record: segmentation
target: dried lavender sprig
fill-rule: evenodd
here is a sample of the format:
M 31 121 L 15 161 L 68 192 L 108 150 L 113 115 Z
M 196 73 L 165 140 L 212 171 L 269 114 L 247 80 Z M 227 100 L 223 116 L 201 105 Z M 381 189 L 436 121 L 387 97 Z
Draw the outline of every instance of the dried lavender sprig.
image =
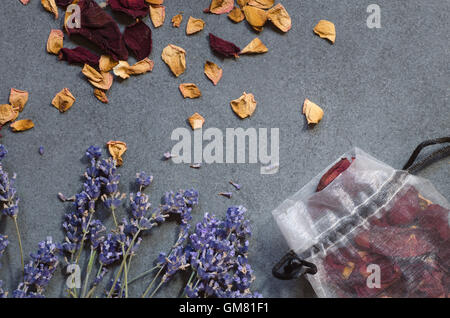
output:
M 7 236 L 0 234 L 0 257 L 3 255 L 9 243 Z M 8 293 L 2 289 L 3 282 L 0 280 L 0 298 L 6 298 Z

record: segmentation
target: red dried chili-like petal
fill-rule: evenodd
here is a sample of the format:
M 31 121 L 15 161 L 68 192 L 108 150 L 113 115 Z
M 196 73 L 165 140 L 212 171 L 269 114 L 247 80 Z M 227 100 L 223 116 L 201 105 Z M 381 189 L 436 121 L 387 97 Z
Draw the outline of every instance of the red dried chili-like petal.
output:
M 93 67 L 98 67 L 99 63 L 100 57 L 94 53 L 83 47 L 77 47 L 73 49 L 66 48 L 62 48 L 59 53 L 59 59 L 64 60 L 70 63 L 75 63 L 88 64 Z
M 133 54 L 138 60 L 142 60 L 150 55 L 152 48 L 152 33 L 150 29 L 144 22 L 140 21 L 126 27 L 124 33 L 124 40 L 126 45 Z
M 98 46 L 102 51 L 116 60 L 128 60 L 128 53 L 121 33 L 117 24 L 112 17 L 108 14 L 93 0 L 81 0 L 76 4 L 80 7 L 81 17 L 81 28 L 70 28 L 66 25 L 66 29 L 69 35 L 77 34 L 84 37 Z
M 450 229 L 448 220 L 449 218 L 450 211 L 436 204 L 431 204 L 433 205 L 428 206 L 426 210 L 421 213 L 420 217 L 418 222 L 421 228 L 428 230 L 433 233 L 437 233 L 444 242 L 450 238 Z
M 145 0 L 108 0 L 108 3 L 113 11 L 117 11 L 122 12 L 134 18 L 140 18 L 144 17 L 149 14 L 149 7 Z
M 226 57 L 236 57 L 238 56 L 241 49 L 234 44 L 230 42 L 224 40 L 210 33 L 209 36 L 209 41 L 211 49 L 217 53 L 222 55 Z
M 326 172 L 322 177 L 317 187 L 316 192 L 322 191 L 325 188 L 335 179 L 343 172 L 348 169 L 352 162 L 350 162 L 347 158 L 343 158 Z

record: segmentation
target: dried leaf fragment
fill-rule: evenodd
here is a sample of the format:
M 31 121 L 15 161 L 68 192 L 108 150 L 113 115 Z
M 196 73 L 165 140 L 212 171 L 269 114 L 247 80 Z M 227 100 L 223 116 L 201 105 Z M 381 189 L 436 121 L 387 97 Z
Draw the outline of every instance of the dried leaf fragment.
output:
M 179 28 L 182 22 L 183 18 L 182 14 L 178 14 L 174 16 L 171 21 L 172 22 L 172 26 L 178 28 Z
M 65 88 L 62 90 L 57 94 L 56 95 L 52 101 L 52 105 L 56 108 L 61 112 L 65 112 L 66 111 L 72 107 L 75 101 L 75 98 L 69 90 L 68 88 Z
M 185 60 L 186 53 L 184 49 L 174 45 L 170 44 L 165 47 L 162 53 L 162 58 L 164 62 L 168 65 L 174 75 L 178 77 L 183 74 L 186 68 L 186 58 Z
M 107 55 L 101 55 L 99 62 L 99 68 L 101 72 L 108 72 L 112 70 L 113 68 L 119 64 L 119 62 L 114 60 L 111 56 Z
M 11 88 L 10 93 L 9 102 L 13 108 L 19 110 L 17 111 L 22 112 L 28 100 L 29 95 L 27 91 L 20 90 L 13 88 Z
M 19 120 L 14 122 L 10 125 L 11 129 L 15 132 L 19 132 L 28 130 L 34 127 L 34 124 L 32 120 L 28 119 L 22 119 L 24 120 Z
M 285 8 L 282 4 L 278 4 L 272 8 L 268 11 L 268 18 L 277 28 L 283 32 L 287 32 L 291 29 L 292 25 L 292 21 L 290 16 Z
M 212 0 L 209 8 L 204 11 L 219 15 L 221 14 L 228 13 L 233 9 L 234 5 L 234 0 Z
M 248 5 L 256 7 L 262 9 L 268 9 L 272 7 L 273 7 L 275 0 L 250 0 L 249 2 L 248 0 Z
M 206 61 L 204 68 L 204 72 L 207 77 L 212 81 L 214 85 L 217 85 L 220 80 L 222 77 L 223 73 L 223 69 L 221 68 L 216 64 L 210 61 Z
M 238 23 L 244 20 L 245 18 L 245 16 L 243 12 L 240 8 L 236 7 L 234 7 L 232 11 L 228 14 L 228 18 L 233 21 L 233 22 Z
M 114 67 L 113 71 L 115 75 L 121 77 L 122 79 L 126 79 L 130 77 L 130 75 L 138 75 L 146 73 L 152 71 L 154 66 L 154 62 L 151 60 L 147 58 L 145 58 L 145 59 L 138 62 L 131 66 L 129 65 L 127 61 L 119 61 L 119 64 L 115 67 Z
M 189 123 L 191 126 L 193 130 L 202 128 L 202 127 L 205 122 L 205 121 L 204 117 L 197 113 L 195 113 L 195 114 L 188 118 Z
M 89 82 L 95 87 L 104 90 L 108 90 L 112 85 L 113 81 L 113 77 L 111 73 L 107 72 L 99 72 L 88 64 L 85 64 L 82 70 L 82 73 L 87 77 Z
M 122 155 L 126 152 L 127 148 L 127 146 L 125 142 L 119 141 L 109 141 L 107 144 L 109 152 L 112 157 L 116 162 L 117 166 L 121 166 L 123 164 L 123 160 Z
M 263 30 L 263 26 L 264 26 L 268 18 L 268 14 L 265 10 L 255 7 L 247 5 L 243 9 L 245 17 L 248 23 L 252 26 L 255 31 L 259 32 Z
M 253 94 L 248 94 L 244 92 L 242 96 L 238 99 L 231 101 L 231 103 L 230 104 L 233 110 L 239 117 L 243 119 L 248 117 L 252 115 L 256 109 L 257 103 L 255 99 Z
M 316 26 L 314 28 L 314 32 L 322 38 L 324 38 L 328 39 L 331 43 L 335 44 L 336 35 L 335 26 L 332 22 L 325 20 L 320 20 Z
M 47 52 L 51 53 L 52 54 L 58 55 L 60 51 L 63 47 L 63 43 L 64 35 L 62 31 L 56 29 L 52 29 L 49 35 L 47 42 Z
M 11 121 L 15 120 L 18 116 L 19 112 L 10 105 L 8 104 L 1 104 L 0 107 L 0 125 L 3 125 L 8 122 Z
M 157 28 L 163 25 L 165 20 L 165 6 L 157 5 L 154 5 L 150 6 L 150 16 L 153 24 L 155 28 Z
M 58 8 L 55 2 L 55 0 L 41 0 L 41 3 L 45 10 L 54 14 L 56 20 L 59 16 Z
M 179 89 L 184 98 L 190 98 L 192 99 L 201 97 L 202 94 L 201 93 L 200 89 L 193 83 L 184 83 L 179 85 Z
M 268 49 L 264 44 L 259 38 L 256 38 L 250 42 L 240 53 L 241 54 L 251 54 L 264 53 L 268 52 Z
M 190 15 L 186 28 L 186 34 L 189 35 L 197 33 L 203 30 L 205 25 L 205 22 L 201 19 L 194 18 L 191 16 Z
M 94 95 L 97 99 L 103 103 L 107 104 L 109 102 L 108 97 L 107 97 L 105 92 L 102 90 L 95 88 L 94 91 Z
M 316 104 L 307 99 L 305 99 L 303 107 L 303 113 L 306 117 L 308 125 L 309 124 L 317 124 L 322 120 L 324 113 L 322 109 Z

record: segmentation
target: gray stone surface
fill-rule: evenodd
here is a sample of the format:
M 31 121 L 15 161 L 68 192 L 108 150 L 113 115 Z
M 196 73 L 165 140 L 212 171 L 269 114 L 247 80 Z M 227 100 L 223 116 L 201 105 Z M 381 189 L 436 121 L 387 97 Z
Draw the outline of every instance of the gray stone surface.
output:
M 103 145 L 110 139 L 127 141 L 129 148 L 122 171 L 121 191 L 127 192 L 136 172 L 142 170 L 151 172 L 156 177 L 150 196 L 155 205 L 166 190 L 193 187 L 200 191 L 201 204 L 195 211 L 194 220 L 199 221 L 205 211 L 223 216 L 228 206 L 240 204 L 247 206 L 254 233 L 251 241 L 250 258 L 257 278 L 253 288 L 268 297 L 298 297 L 314 295 L 305 281 L 281 282 L 271 277 L 271 267 L 288 249 L 270 213 L 280 202 L 299 189 L 340 154 L 356 145 L 394 167 L 401 167 L 416 145 L 424 139 L 450 135 L 449 88 L 449 26 L 450 2 L 440 0 L 376 1 L 382 8 L 381 29 L 368 29 L 366 7 L 374 1 L 308 1 L 282 0 L 293 19 L 293 28 L 288 34 L 281 34 L 269 26 L 259 36 L 269 48 L 268 54 L 224 60 L 214 55 L 208 47 L 207 34 L 211 32 L 243 47 L 256 36 L 245 22 L 235 25 L 224 16 L 202 14 L 209 1 L 167 1 L 166 24 L 153 32 L 154 48 L 150 57 L 156 62 L 152 73 L 115 83 L 109 93 L 110 105 L 101 104 L 93 97 L 91 85 L 83 78 L 78 65 L 69 65 L 46 53 L 45 46 L 50 29 L 61 27 L 61 19 L 56 21 L 34 0 L 26 7 L 17 0 L 0 2 L 0 103 L 7 103 L 10 87 L 28 90 L 31 98 L 20 118 L 32 118 L 37 126 L 30 131 L 16 134 L 4 127 L 1 141 L 10 150 L 3 166 L 18 173 L 18 194 L 21 198 L 19 219 L 26 255 L 35 250 L 39 241 L 50 235 L 62 241 L 61 221 L 67 207 L 56 198 L 58 191 L 70 195 L 80 190 L 80 177 L 85 166 L 83 152 L 90 144 Z M 207 164 L 199 170 L 159 160 L 161 155 L 172 148 L 171 133 L 176 127 L 187 127 L 186 118 L 197 111 L 206 118 L 206 127 L 269 127 L 280 127 L 280 172 L 274 175 L 260 176 L 258 164 Z M 132 276 L 151 266 L 159 251 L 166 251 L 175 239 L 175 224 L 166 224 L 144 240 L 138 257 L 133 260 Z M 11 243 L 1 263 L 0 277 L 11 291 L 20 280 L 18 248 L 12 221 L 1 218 L 0 232 L 10 235 Z M 162 50 L 170 42 L 187 50 L 187 72 L 176 79 L 160 58 Z M 422 176 L 430 179 L 445 197 L 450 198 L 449 160 L 445 159 L 420 172 Z M 228 103 L 244 91 L 254 93 L 259 106 L 251 119 L 241 120 L 232 113 Z M 306 97 L 324 107 L 325 119 L 314 130 L 307 129 L 300 107 Z M 72 109 L 62 115 L 49 104 L 53 96 L 65 86 L 78 98 Z M 331 45 L 313 34 L 312 30 L 319 19 L 328 19 L 337 25 L 337 44 Z M 208 58 L 224 68 L 224 77 L 215 88 L 203 74 L 203 64 Z M 183 100 L 177 86 L 183 82 L 196 82 L 204 94 L 199 100 Z M 204 19 L 207 25 L 203 32 L 189 37 L 184 32 L 185 22 L 190 15 Z M 63 296 L 63 276 L 59 271 L 48 290 L 49 296 Z M 243 188 L 230 200 L 217 196 L 218 192 L 231 190 L 228 179 L 241 183 Z M 162 290 L 159 296 L 176 296 L 185 277 L 178 277 L 171 286 Z M 182 10 L 185 18 L 181 29 L 170 27 L 170 18 Z M 148 279 L 132 286 L 131 294 L 139 297 Z M 72 47 L 84 41 L 65 39 L 65 46 Z M 46 147 L 44 157 L 38 154 L 39 145 Z M 110 225 L 111 218 L 103 214 L 104 221 Z M 129 19 L 120 16 L 121 22 L 130 23 Z

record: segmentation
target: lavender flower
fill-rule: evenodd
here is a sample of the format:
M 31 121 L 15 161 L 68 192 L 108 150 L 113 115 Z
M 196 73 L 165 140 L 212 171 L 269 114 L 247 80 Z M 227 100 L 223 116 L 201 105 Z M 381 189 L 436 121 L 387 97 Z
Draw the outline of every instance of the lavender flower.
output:
M 232 197 L 232 193 L 230 192 L 221 192 L 217 195 L 220 195 L 229 199 L 233 198 Z
M 3 283 L 0 279 L 0 299 L 2 298 L 6 298 L 8 294 L 6 291 L 4 291 L 2 287 Z
M 148 176 L 145 172 L 141 172 L 136 175 L 136 184 L 142 189 L 147 187 L 150 186 L 153 180 L 153 176 L 149 175 Z
M 114 263 L 119 261 L 123 255 L 121 244 L 122 239 L 120 235 L 112 234 L 108 234 L 105 240 L 100 244 L 100 248 L 99 261 L 103 266 L 108 266 Z
M 161 209 L 163 213 L 180 216 L 182 223 L 187 224 L 192 218 L 191 214 L 192 210 L 192 207 L 198 204 L 198 191 L 191 189 L 193 190 L 180 191 L 176 193 L 171 192 L 167 192 L 163 198 L 162 203 Z
M 16 190 L 15 186 L 16 174 L 13 174 L 12 178 L 10 178 L 7 172 L 3 170 L 1 163 L 0 165 L 0 201 L 2 202 L 2 206 L 1 206 L 3 214 L 9 216 L 13 218 L 16 217 L 19 211 L 18 206 L 19 200 L 16 196 Z
M 109 283 L 108 282 L 107 291 L 108 291 L 112 289 L 111 297 L 114 298 L 123 298 L 125 295 L 125 290 L 124 292 L 121 286 L 121 282 L 120 279 L 117 280 L 113 289 L 114 279 L 111 279 Z
M 0 234 L 0 255 L 1 257 L 7 247 L 9 243 L 8 239 L 6 238 L 8 237 Z
M 1 144 L 0 145 L 0 161 L 4 159 L 3 158 L 7 155 L 8 152 L 5 146 Z
M 229 181 L 230 184 L 238 190 L 242 189 L 240 188 L 242 187 L 238 184 L 232 181 Z
M 43 146 L 40 146 L 38 151 L 41 156 L 44 154 L 44 150 L 45 150 Z

